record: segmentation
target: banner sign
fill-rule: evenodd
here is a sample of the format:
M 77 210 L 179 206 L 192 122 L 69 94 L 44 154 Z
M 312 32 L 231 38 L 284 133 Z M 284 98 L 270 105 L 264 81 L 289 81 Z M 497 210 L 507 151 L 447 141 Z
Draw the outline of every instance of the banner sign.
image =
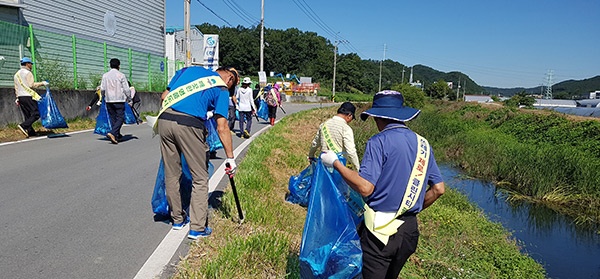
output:
M 212 70 L 216 70 L 219 66 L 219 50 L 218 52 L 219 36 L 217 35 L 213 35 L 205 34 L 203 37 L 203 64 L 205 68 Z

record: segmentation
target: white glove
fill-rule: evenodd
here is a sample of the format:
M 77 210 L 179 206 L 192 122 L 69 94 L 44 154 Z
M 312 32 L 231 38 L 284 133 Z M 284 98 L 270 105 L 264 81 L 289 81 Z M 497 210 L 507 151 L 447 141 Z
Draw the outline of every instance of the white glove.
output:
M 226 166 L 225 171 L 227 175 L 228 174 L 231 178 L 234 175 L 237 169 L 237 164 L 236 166 L 235 159 L 233 158 L 227 158 L 225 161 L 226 165 L 227 165 L 228 162 L 230 166 L 228 169 Z
M 339 159 L 335 152 L 329 150 L 327 151 L 322 153 L 321 155 L 321 159 L 323 163 L 326 167 L 333 167 L 334 162 Z
M 213 111 L 207 111 L 206 118 L 208 119 L 212 118 L 214 114 Z
M 48 86 L 49 84 L 49 82 L 47 81 L 42 81 L 42 83 L 44 86 Z

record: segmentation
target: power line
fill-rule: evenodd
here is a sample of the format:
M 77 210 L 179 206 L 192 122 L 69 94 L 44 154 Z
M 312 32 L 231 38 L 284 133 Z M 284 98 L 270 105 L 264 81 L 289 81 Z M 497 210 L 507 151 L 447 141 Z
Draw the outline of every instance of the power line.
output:
M 196 1 L 199 3 L 204 7 L 210 12 L 217 17 L 223 21 L 228 25 L 231 27 L 233 27 L 233 25 L 223 18 L 215 13 L 215 12 L 199 0 Z
M 232 11 L 241 19 L 247 23 L 251 26 L 255 24 L 256 24 L 256 20 L 254 20 L 248 16 L 248 13 L 243 10 L 239 5 L 232 0 L 223 0 L 223 1 L 229 8 Z

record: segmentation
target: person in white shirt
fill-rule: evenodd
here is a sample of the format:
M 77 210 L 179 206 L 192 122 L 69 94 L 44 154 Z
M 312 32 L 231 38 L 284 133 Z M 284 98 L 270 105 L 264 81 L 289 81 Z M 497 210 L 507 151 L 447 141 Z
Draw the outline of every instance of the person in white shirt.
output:
M 122 137 L 120 131 L 124 122 L 125 114 L 125 102 L 131 102 L 132 99 L 131 92 L 126 76 L 119 71 L 120 65 L 119 59 L 114 58 L 109 61 L 111 70 L 103 75 L 100 87 L 101 87 L 101 91 L 105 99 L 107 110 L 109 114 L 111 126 L 111 131 L 107 133 L 107 138 L 114 144 L 118 144 L 118 139 Z
M 240 136 L 245 138 L 249 138 L 251 130 L 252 122 L 252 118 L 256 111 L 256 108 L 253 99 L 253 90 L 249 87 L 252 82 L 249 77 L 245 77 L 242 82 L 242 86 L 237 89 L 236 96 L 239 114 L 239 120 Z M 244 129 L 244 125 L 246 125 L 246 129 Z
M 33 61 L 27 57 L 23 57 L 20 62 L 21 66 L 20 70 L 16 72 L 14 76 L 15 94 L 17 98 L 17 103 L 23 113 L 25 121 L 17 125 L 19 129 L 26 137 L 35 136 L 36 132 L 32 127 L 33 123 L 40 118 L 37 101 L 41 99 L 40 95 L 35 92 L 32 88 L 43 86 L 48 86 L 48 81 L 38 82 L 34 82 L 34 78 L 31 72 L 33 65 Z
M 344 157 L 347 159 L 347 164 L 357 171 L 360 167 L 355 145 L 353 132 L 352 128 L 348 125 L 355 117 L 354 115 L 356 110 L 355 106 L 349 102 L 344 102 L 339 108 L 336 115 L 321 124 L 312 142 L 308 155 L 309 160 L 311 161 L 315 160 L 315 152 L 319 151 L 318 157 L 320 153 L 328 150 L 332 150 L 336 153 L 342 152 Z

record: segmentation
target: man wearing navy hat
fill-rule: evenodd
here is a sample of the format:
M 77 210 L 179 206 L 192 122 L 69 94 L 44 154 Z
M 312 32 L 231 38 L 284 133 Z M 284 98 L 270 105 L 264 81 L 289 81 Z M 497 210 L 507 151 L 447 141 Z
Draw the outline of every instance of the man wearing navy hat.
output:
M 32 88 L 49 85 L 47 81 L 39 82 L 34 82 L 34 78 L 31 72 L 33 65 L 33 61 L 27 57 L 23 57 L 20 62 L 21 68 L 14 76 L 15 92 L 17 99 L 17 103 L 20 107 L 25 119 L 22 123 L 18 124 L 18 128 L 26 137 L 33 136 L 37 133 L 32 127 L 33 123 L 40 118 L 37 101 L 41 99 L 41 96 L 35 92 Z
M 354 140 L 353 129 L 348 125 L 355 117 L 356 106 L 349 102 L 343 102 L 337 111 L 337 114 L 320 125 L 319 129 L 313 139 L 308 155 L 309 160 L 313 162 L 315 152 L 319 151 L 319 154 L 330 149 L 336 153 L 342 152 L 342 155 L 346 158 L 348 165 L 353 167 L 355 169 L 359 169 L 359 162 Z
M 369 115 L 373 117 L 379 132 L 368 140 L 359 172 L 355 172 L 342 165 L 333 151 L 327 151 L 321 155 L 324 165 L 338 170 L 348 185 L 362 195 L 366 201 L 364 221 L 358 229 L 363 253 L 363 263 L 362 272 L 363 278 L 397 278 L 408 257 L 415 252 L 419 235 L 416 214 L 433 204 L 445 191 L 445 186 L 431 148 L 426 139 L 412 131 L 404 123 L 414 119 L 421 111 L 404 105 L 404 98 L 400 92 L 386 90 L 378 93 L 374 96 L 372 108 L 361 113 L 361 119 L 366 120 Z

